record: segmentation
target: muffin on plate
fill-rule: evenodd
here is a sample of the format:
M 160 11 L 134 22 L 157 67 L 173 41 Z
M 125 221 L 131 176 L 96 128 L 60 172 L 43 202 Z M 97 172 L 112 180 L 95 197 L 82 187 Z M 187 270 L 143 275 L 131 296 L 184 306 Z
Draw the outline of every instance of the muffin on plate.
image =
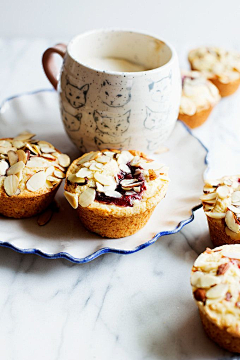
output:
M 159 164 L 154 161 L 147 158 L 145 154 L 135 151 L 101 150 L 103 151 L 90 152 L 75 160 L 68 169 L 65 185 L 65 196 L 73 208 L 77 210 L 79 217 L 83 224 L 87 229 L 104 237 L 115 238 L 125 237 L 134 234 L 146 224 L 155 208 L 165 195 L 169 182 L 167 174 L 168 169 L 163 165 Z
M 65 176 L 66 169 L 70 163 L 70 159 L 67 155 L 63 154 L 48 142 L 44 141 L 33 140 L 34 134 L 25 132 L 13 138 L 0 139 L 0 214 L 8 217 L 17 218 L 24 218 L 33 216 L 43 211 L 53 200 L 62 180 Z
M 190 51 L 188 57 L 192 70 L 196 70 L 200 71 L 210 80 L 217 86 L 222 97 L 230 95 L 234 93 L 238 88 L 240 84 L 240 53 L 233 50 L 229 51 L 218 47 L 200 47 Z
M 220 346 L 232 352 L 240 352 L 240 245 L 226 245 L 212 249 L 207 249 L 197 258 L 192 269 L 191 280 L 193 295 L 197 304 L 204 329 L 209 337 Z
M 213 108 L 218 102 L 220 98 L 219 92 L 216 86 L 204 77 L 200 72 L 196 71 L 182 71 L 182 93 L 178 118 L 187 124 L 191 128 L 195 128 L 203 124 L 207 119 Z
M 204 194 L 201 198 L 204 211 L 207 217 L 211 239 L 214 245 L 217 246 L 227 244 L 240 244 L 240 176 L 226 176 L 217 180 L 210 180 L 205 182 L 204 190 Z

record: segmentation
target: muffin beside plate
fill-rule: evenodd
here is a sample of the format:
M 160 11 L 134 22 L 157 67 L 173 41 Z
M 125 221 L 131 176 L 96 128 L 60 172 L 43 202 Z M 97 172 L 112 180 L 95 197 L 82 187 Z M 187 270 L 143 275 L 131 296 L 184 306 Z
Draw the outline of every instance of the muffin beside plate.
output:
M 205 181 L 204 194 L 201 198 L 204 211 L 207 217 L 211 239 L 215 247 L 216 246 L 227 244 L 240 244 L 240 174 L 235 176 L 226 176 L 220 179 Z
M 191 128 L 195 128 L 203 124 L 207 119 L 211 112 L 213 108 L 218 102 L 220 100 L 220 96 L 217 87 L 204 77 L 200 72 L 196 71 L 182 71 L 182 93 L 180 106 L 178 119 L 184 122 Z
M 46 209 L 53 200 L 62 180 L 65 176 L 66 169 L 70 163 L 70 159 L 67 155 L 63 154 L 51 144 L 45 141 L 33 140 L 34 134 L 26 132 L 12 138 L 0 139 L 0 214 L 8 217 L 17 218 L 23 218 L 30 217 L 39 213 Z
M 133 234 L 143 227 L 147 222 L 156 206 L 162 199 L 166 193 L 169 181 L 167 173 L 168 169 L 163 165 L 159 164 L 152 160 L 142 153 L 135 151 L 102 150 L 104 151 L 90 152 L 75 160 L 68 169 L 65 185 L 65 196 L 73 208 L 77 210 L 80 219 L 86 228 L 104 237 L 115 238 L 125 237 Z
M 188 57 L 192 70 L 196 70 L 200 71 L 210 80 L 217 86 L 222 97 L 231 95 L 237 90 L 240 84 L 240 53 L 234 50 L 228 51 L 224 49 L 217 47 L 200 47 L 190 51 Z
M 240 352 L 240 245 L 226 245 L 212 249 L 207 249 L 197 258 L 192 269 L 191 278 L 192 289 L 194 298 L 198 307 L 203 326 L 207 334 L 212 340 L 225 349 L 234 352 Z

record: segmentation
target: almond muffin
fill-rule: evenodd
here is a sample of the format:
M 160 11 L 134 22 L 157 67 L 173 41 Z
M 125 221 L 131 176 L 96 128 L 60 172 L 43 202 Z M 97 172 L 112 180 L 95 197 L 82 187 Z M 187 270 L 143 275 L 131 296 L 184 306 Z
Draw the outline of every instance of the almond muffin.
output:
M 167 168 L 149 159 L 142 153 L 135 151 L 101 150 L 103 151 L 90 152 L 75 160 L 68 169 L 65 185 L 65 196 L 73 208 L 77 210 L 79 216 L 83 224 L 87 229 L 104 237 L 115 238 L 125 237 L 133 234 L 143 227 L 147 222 L 156 206 L 165 195 L 167 190 L 168 184 Z
M 228 51 L 224 49 L 216 47 L 201 47 L 190 51 L 188 57 L 192 70 L 197 70 L 202 72 L 204 76 L 205 76 L 215 84 L 219 90 L 220 94 L 222 97 L 230 95 L 234 93 L 238 88 L 240 84 L 240 53 L 233 50 L 232 51 Z
M 203 204 L 203 208 L 207 217 L 211 239 L 215 247 L 216 246 L 227 244 L 240 244 L 240 176 L 226 176 L 220 179 L 205 182 L 204 190 L 204 194 L 201 198 Z
M 204 329 L 209 337 L 219 345 L 224 348 L 232 352 L 240 352 L 240 245 L 223 245 L 212 250 L 208 249 L 197 258 L 192 269 L 191 280 L 193 295 L 197 304 Z
M 200 72 L 196 71 L 182 71 L 182 93 L 179 114 L 178 118 L 187 124 L 191 128 L 195 128 L 203 124 L 207 119 L 213 108 L 218 102 L 220 98 L 219 92 L 216 86 L 204 77 Z
M 62 180 L 65 176 L 66 169 L 70 163 L 70 158 L 66 155 L 61 153 L 52 145 L 45 141 L 33 140 L 34 135 L 26 132 L 12 138 L 0 139 L 0 214 L 8 217 L 17 218 L 24 218 L 33 216 L 43 211 L 53 200 Z

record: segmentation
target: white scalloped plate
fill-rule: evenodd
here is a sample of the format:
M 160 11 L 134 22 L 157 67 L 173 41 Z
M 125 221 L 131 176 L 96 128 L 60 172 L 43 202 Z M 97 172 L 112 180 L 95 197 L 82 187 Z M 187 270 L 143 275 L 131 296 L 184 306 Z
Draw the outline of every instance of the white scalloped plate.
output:
M 22 253 L 34 253 L 50 259 L 64 258 L 77 263 L 82 263 L 90 261 L 102 254 L 109 252 L 128 254 L 138 251 L 150 245 L 162 236 L 176 233 L 184 226 L 193 220 L 193 211 L 200 207 L 199 197 L 202 192 L 203 182 L 203 175 L 207 167 L 207 149 L 191 133 L 181 122 L 177 122 L 176 126 L 172 134 L 165 144 L 169 151 L 163 154 L 152 156 L 156 159 L 170 167 L 169 175 L 171 180 L 166 198 L 158 205 L 147 225 L 137 233 L 129 237 L 118 239 L 105 239 L 87 231 L 80 223 L 76 212 L 72 209 L 63 196 L 63 183 L 59 190 L 56 199 L 60 206 L 60 211 L 54 214 L 52 219 L 47 225 L 40 227 L 37 223 L 37 217 L 19 220 L 11 219 L 0 216 L 0 246 L 5 246 Z M 69 154 L 72 160 L 80 155 L 68 138 L 64 131 L 59 115 L 57 93 L 50 90 L 42 90 L 34 93 L 24 94 L 5 100 L 0 110 L 0 138 L 14 136 L 22 131 L 27 130 L 37 134 L 37 138 L 46 140 L 52 143 L 63 152 Z

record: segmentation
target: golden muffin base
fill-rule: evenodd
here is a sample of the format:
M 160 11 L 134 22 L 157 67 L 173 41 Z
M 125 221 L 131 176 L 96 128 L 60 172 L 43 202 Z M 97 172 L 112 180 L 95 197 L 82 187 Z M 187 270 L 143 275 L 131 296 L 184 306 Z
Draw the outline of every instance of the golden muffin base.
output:
M 183 121 L 186 125 L 192 129 L 193 129 L 202 125 L 208 118 L 213 108 L 212 106 L 207 109 L 204 109 L 195 113 L 194 115 L 190 115 L 179 113 L 178 118 L 179 120 Z
M 116 216 L 109 214 L 102 214 L 102 211 L 98 211 L 95 209 L 84 208 L 80 206 L 77 209 L 80 220 L 87 229 L 100 235 L 103 237 L 114 238 L 120 238 L 129 236 L 135 233 L 145 226 L 155 208 L 155 206 L 150 209 L 148 209 L 142 213 L 126 217 Z
M 203 327 L 205 331 L 209 338 L 219 345 L 221 347 L 231 352 L 233 352 L 240 353 L 240 336 L 237 334 L 235 335 L 228 332 L 227 329 L 219 327 L 217 324 L 210 319 L 209 318 L 206 313 L 199 308 L 199 312 Z
M 209 80 L 217 87 L 222 98 L 223 97 L 229 96 L 236 92 L 240 84 L 240 78 L 231 82 L 227 83 L 223 83 L 216 77 L 215 77 L 207 79 Z M 199 71 L 198 69 L 194 68 L 194 67 L 189 59 L 188 58 L 190 65 L 191 69 L 194 70 Z
M 47 193 L 30 193 L 25 196 L 12 196 L 10 197 L 5 194 L 0 193 L 0 214 L 12 218 L 26 218 L 31 217 L 40 213 L 48 207 L 54 199 L 57 191 L 61 183 L 58 184 Z
M 228 244 L 240 244 L 240 237 L 239 240 L 235 239 L 233 239 L 228 235 L 226 234 L 225 227 L 226 227 L 224 219 L 216 219 L 209 217 L 206 215 L 207 217 L 210 235 L 212 242 L 215 247 Z

